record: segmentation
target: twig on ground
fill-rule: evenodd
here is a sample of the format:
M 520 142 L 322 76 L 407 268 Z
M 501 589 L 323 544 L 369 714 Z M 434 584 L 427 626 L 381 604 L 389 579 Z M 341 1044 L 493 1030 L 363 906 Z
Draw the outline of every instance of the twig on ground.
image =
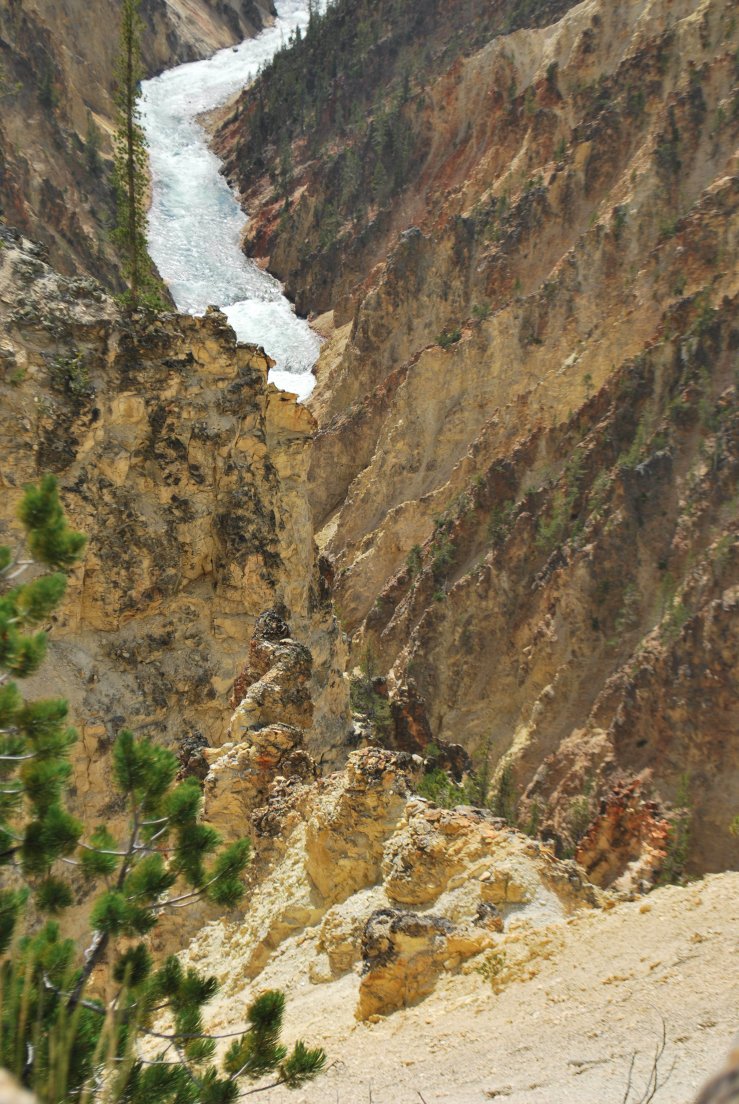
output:
M 660 1080 L 660 1064 L 664 1056 L 667 1044 L 666 1020 L 660 1015 L 662 1026 L 661 1036 L 655 1048 L 655 1052 L 646 1085 L 641 1096 L 634 1100 L 634 1104 L 648 1104 L 655 1099 L 656 1095 L 668 1082 L 674 1071 L 677 1059 L 673 1060 L 672 1064 L 664 1076 Z M 631 1058 L 626 1089 L 622 1104 L 629 1104 L 632 1088 L 634 1067 L 637 1056 L 636 1051 Z

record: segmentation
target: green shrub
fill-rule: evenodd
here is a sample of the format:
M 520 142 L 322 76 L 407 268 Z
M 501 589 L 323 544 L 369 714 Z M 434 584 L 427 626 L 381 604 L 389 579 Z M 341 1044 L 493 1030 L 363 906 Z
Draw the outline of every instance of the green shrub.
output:
M 87 115 L 85 146 L 85 160 L 88 171 L 92 176 L 100 176 L 103 168 L 102 159 L 100 154 L 101 142 L 101 133 L 95 122 L 90 110 L 88 108 Z
M 499 992 L 502 987 L 501 981 L 505 971 L 507 963 L 505 950 L 494 951 L 487 954 L 480 965 L 476 968 L 476 972 L 492 987 L 495 992 Z
M 614 208 L 613 217 L 613 227 L 614 235 L 618 241 L 627 222 L 628 212 L 626 206 L 620 205 Z
M 439 580 L 444 578 L 454 561 L 455 553 L 454 543 L 448 533 L 440 532 L 434 537 L 431 549 L 431 564 L 434 577 Z
M 409 574 L 413 576 L 421 572 L 423 565 L 423 553 L 420 545 L 416 544 L 410 550 L 406 559 L 406 567 Z
M 614 621 L 614 637 L 608 642 L 611 647 L 616 647 L 620 642 L 621 638 L 625 632 L 632 628 L 638 623 L 640 606 L 640 597 L 637 587 L 632 583 L 628 583 L 624 589 L 622 603 Z
M 438 335 L 436 341 L 443 349 L 447 350 L 461 339 L 462 333 L 460 327 L 456 327 L 444 330 L 442 333 Z
M 629 86 L 626 93 L 626 109 L 628 114 L 635 119 L 639 119 L 644 112 L 646 101 L 645 91 L 640 87 Z
M 61 390 L 78 399 L 91 395 L 94 390 L 90 382 L 89 369 L 83 354 L 76 354 L 65 357 L 58 356 L 53 359 L 50 366 L 50 374 L 53 382 Z
M 676 640 L 685 624 L 690 618 L 691 614 L 689 609 L 685 606 L 681 600 L 677 600 L 669 607 L 661 625 L 661 632 L 663 637 L 666 642 L 671 643 Z
M 435 767 L 425 773 L 419 781 L 416 788 L 418 794 L 442 808 L 452 808 L 460 804 L 466 803 L 466 797 L 463 789 L 454 782 L 446 771 L 439 767 Z
M 53 69 L 47 61 L 43 66 L 38 83 L 38 92 L 39 100 L 43 107 L 49 111 L 53 111 L 59 106 L 59 95 L 55 80 Z
M 567 827 L 573 846 L 573 850 L 585 835 L 591 822 L 590 799 L 587 794 L 583 794 L 570 801 L 567 814 Z
M 667 852 L 658 880 L 659 885 L 683 883 L 690 845 L 692 822 L 692 804 L 690 796 L 690 776 L 686 773 L 681 776 L 669 829 Z
M 682 166 L 680 155 L 681 140 L 675 117 L 674 106 L 669 106 L 668 111 L 668 128 L 660 137 L 655 147 L 654 156 L 659 168 L 666 176 L 673 177 L 678 174 Z
M 524 823 L 519 825 L 520 830 L 534 839 L 538 836 L 543 812 L 543 807 L 537 799 L 531 802 L 528 820 Z
M 639 420 L 634 437 L 629 448 L 618 457 L 617 466 L 622 470 L 634 470 L 641 461 L 647 443 L 652 433 L 651 426 L 652 422 L 651 415 L 645 410 Z
M 506 820 L 509 825 L 515 826 L 517 822 L 518 791 L 515 782 L 512 764 L 507 762 L 503 767 L 498 777 L 494 792 L 489 805 L 490 809 L 495 816 Z
M 362 655 L 359 675 L 352 678 L 350 684 L 350 702 L 352 710 L 370 723 L 376 737 L 381 740 L 386 739 L 392 730 L 393 722 L 391 706 L 387 698 L 379 692 L 375 682 L 377 675 L 376 659 L 369 644 Z
M 517 502 L 512 499 L 493 507 L 488 524 L 487 535 L 494 547 L 499 547 L 504 543 L 510 532 L 517 513 Z

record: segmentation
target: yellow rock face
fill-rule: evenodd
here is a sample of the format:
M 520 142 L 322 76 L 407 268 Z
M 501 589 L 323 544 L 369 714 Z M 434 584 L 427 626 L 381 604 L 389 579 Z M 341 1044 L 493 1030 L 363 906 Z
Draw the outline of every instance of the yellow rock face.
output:
M 433 991 L 440 977 L 453 973 L 515 931 L 559 923 L 576 909 L 597 906 L 605 900 L 573 863 L 559 863 L 546 849 L 482 811 L 466 808 L 443 810 L 412 794 L 422 765 L 420 758 L 373 747 L 351 753 L 344 770 L 321 779 L 303 745 L 310 735 L 278 717 L 280 700 L 287 716 L 295 707 L 295 664 L 306 656 L 286 635 L 287 624 L 272 610 L 258 621 L 246 668 L 235 684 L 231 742 L 205 751 L 205 815 L 225 835 L 249 834 L 254 842 L 254 861 L 249 871 L 249 906 L 244 916 L 229 924 L 217 923 L 196 937 L 187 954 L 196 962 L 215 954 L 241 965 L 224 973 L 225 993 L 238 994 L 242 976 L 257 980 L 275 955 L 296 938 L 304 948 L 303 965 L 312 984 L 327 984 L 352 972 L 360 975 L 355 1016 L 366 1021 L 415 1004 Z M 177 937 L 164 926 L 157 934 L 159 950 Z
M 267 358 L 253 347 L 237 345 L 224 317 L 213 310 L 204 318 L 124 319 L 92 284 L 59 279 L 20 242 L 0 250 L 0 321 L 6 353 L 0 387 L 1 520 L 6 540 L 16 532 L 15 512 L 24 483 L 51 469 L 56 474 L 69 519 L 89 537 L 84 562 L 76 569 L 52 634 L 49 660 L 29 690 L 66 696 L 83 733 L 77 752 L 76 806 L 92 822 L 110 800 L 107 769 L 110 742 L 122 724 L 147 733 L 178 750 L 224 743 L 228 726 L 227 700 L 233 680 L 244 661 L 255 620 L 264 609 L 278 605 L 290 618 L 298 639 L 311 649 L 300 670 L 282 660 L 304 686 L 302 702 L 280 719 L 312 728 L 316 748 L 333 743 L 332 729 L 343 724 L 342 681 L 334 675 L 340 643 L 329 606 L 314 599 L 320 587 L 304 485 L 305 453 L 313 426 L 311 414 L 267 387 Z M 263 718 L 276 691 L 269 680 L 258 689 Z
M 594 827 L 616 852 L 604 862 L 596 846 L 579 854 L 604 885 L 649 882 L 656 866 L 647 789 L 666 815 L 679 797 L 682 774 L 691 775 L 689 869 L 695 872 L 733 867 L 739 856 L 728 795 L 737 789 L 735 726 L 737 665 L 736 346 L 738 214 L 735 90 L 736 21 L 726 0 L 695 3 L 651 0 L 644 5 L 577 4 L 546 26 L 501 34 L 434 77 L 406 111 L 433 135 L 418 167 L 389 205 L 355 230 L 348 221 L 335 248 L 303 273 L 294 243 L 311 232 L 314 211 L 333 201 L 331 177 L 312 162 L 296 172 L 303 194 L 282 242 L 267 206 L 251 223 L 255 240 L 274 242 L 274 256 L 305 297 L 333 288 L 335 329 L 325 347 L 311 404 L 320 424 L 310 454 L 310 493 L 320 545 L 335 565 L 335 601 L 357 657 L 369 645 L 393 692 L 412 677 L 425 704 L 433 737 L 461 745 L 499 779 L 508 770 L 523 822 L 534 820 L 571 853 L 605 801 L 613 812 L 621 782 L 643 787 L 642 808 L 628 814 L 633 831 Z M 348 275 L 364 256 L 368 267 L 352 287 Z

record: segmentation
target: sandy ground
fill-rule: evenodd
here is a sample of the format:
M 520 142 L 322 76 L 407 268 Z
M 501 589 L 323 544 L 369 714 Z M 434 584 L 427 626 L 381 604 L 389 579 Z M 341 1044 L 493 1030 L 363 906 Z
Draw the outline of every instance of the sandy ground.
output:
M 287 1036 L 325 1045 L 333 1065 L 315 1084 L 296 1091 L 273 1090 L 266 1094 L 271 1103 L 309 1104 L 477 1104 L 494 1099 L 510 1104 L 624 1104 L 632 1055 L 636 1054 L 629 1104 L 640 1102 L 665 1023 L 667 1044 L 659 1065 L 660 1080 L 670 1075 L 653 1099 L 659 1104 L 687 1104 L 707 1078 L 721 1067 L 739 1023 L 739 873 L 712 876 L 687 888 L 668 887 L 605 912 L 584 912 L 548 930 L 552 938 L 543 956 L 538 953 L 522 972 L 532 975 L 512 982 L 499 995 L 476 973 L 444 977 L 427 1001 L 370 1025 L 354 1020 L 358 979 L 354 973 L 327 984 L 310 984 L 307 974 L 313 936 L 307 932 L 280 945 L 258 980 L 258 988 L 282 986 L 289 994 Z M 240 1000 L 224 999 L 214 1009 L 210 1029 L 241 1026 L 244 1006 Z

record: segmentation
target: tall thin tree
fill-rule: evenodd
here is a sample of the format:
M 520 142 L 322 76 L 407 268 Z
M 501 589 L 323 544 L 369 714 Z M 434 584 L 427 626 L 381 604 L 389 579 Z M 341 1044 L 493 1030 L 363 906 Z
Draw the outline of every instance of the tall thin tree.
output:
M 115 139 L 114 180 L 117 202 L 117 224 L 113 235 L 122 255 L 122 268 L 129 285 L 128 299 L 134 307 L 141 302 L 154 306 L 161 306 L 158 282 L 154 276 L 148 254 L 145 234 L 146 217 L 147 146 L 140 120 L 139 102 L 141 77 L 140 44 L 142 25 L 139 9 L 141 0 L 122 0 L 119 54 L 116 75 L 117 129 Z

